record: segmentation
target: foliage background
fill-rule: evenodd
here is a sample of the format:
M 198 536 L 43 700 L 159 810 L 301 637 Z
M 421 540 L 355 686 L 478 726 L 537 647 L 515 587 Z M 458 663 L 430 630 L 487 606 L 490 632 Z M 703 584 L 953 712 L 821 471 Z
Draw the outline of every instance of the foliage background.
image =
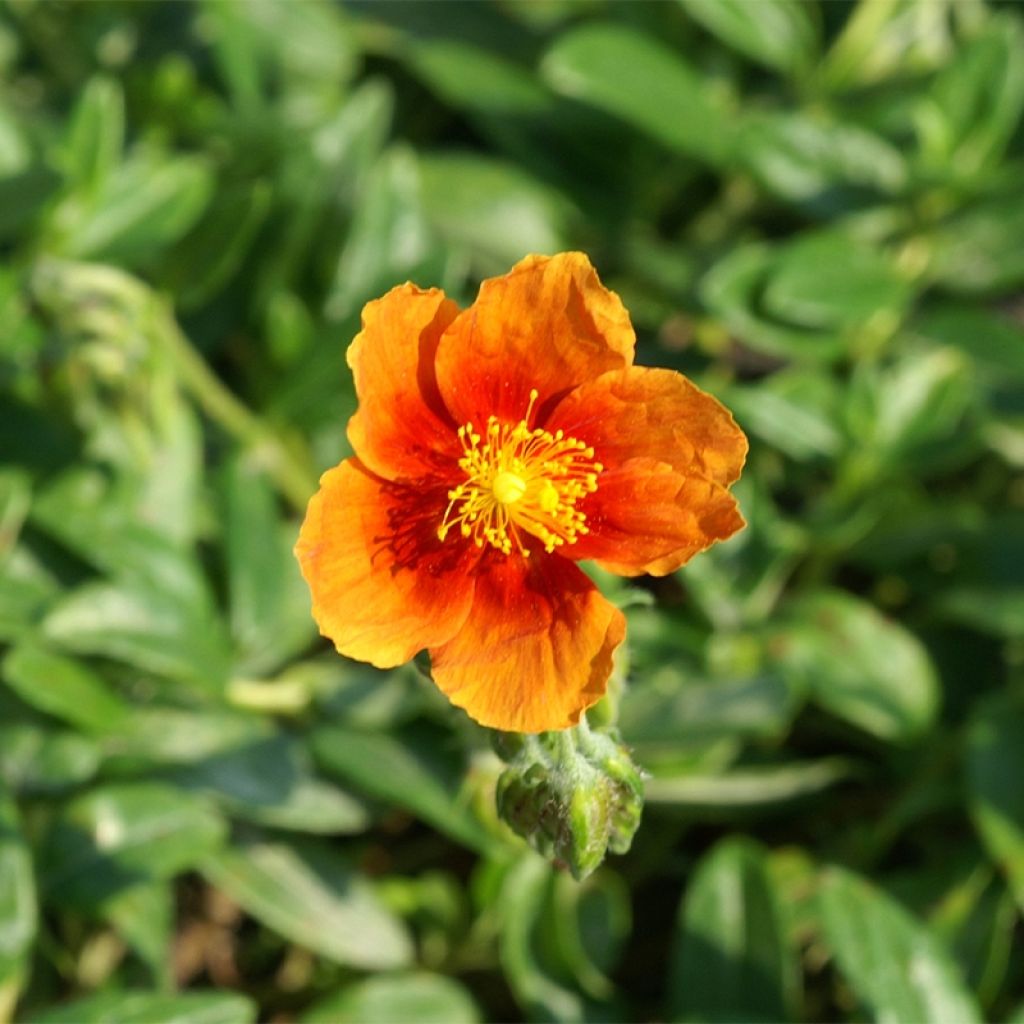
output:
M 253 1020 L 1024 1020 L 1024 171 L 1024 34 L 1019 7 L 962 0 L 386 3 L 75 3 L 10 0 L 0 11 L 0 915 L 0 1019 L 232 1023 Z M 348 453 L 343 428 L 355 402 L 343 355 L 364 301 L 408 278 L 471 301 L 477 282 L 532 251 L 585 249 L 634 314 L 642 362 L 679 367 L 730 404 L 753 442 L 739 491 L 750 528 L 669 579 L 601 582 L 631 618 L 621 729 L 649 776 L 645 818 L 633 847 L 580 886 L 529 852 L 494 818 L 497 763 L 486 738 L 410 668 L 384 674 L 336 658 L 317 639 L 289 548 L 318 472 Z

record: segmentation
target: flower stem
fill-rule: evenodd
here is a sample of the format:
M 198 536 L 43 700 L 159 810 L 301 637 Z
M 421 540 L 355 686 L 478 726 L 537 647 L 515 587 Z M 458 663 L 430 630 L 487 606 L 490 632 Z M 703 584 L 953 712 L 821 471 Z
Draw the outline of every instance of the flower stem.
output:
M 152 309 L 154 333 L 169 352 L 183 385 L 206 415 L 239 443 L 257 453 L 261 464 L 272 478 L 278 489 L 296 511 L 302 512 L 316 488 L 315 478 L 267 424 L 244 405 L 235 396 L 211 370 L 183 333 L 168 305 L 154 296 Z

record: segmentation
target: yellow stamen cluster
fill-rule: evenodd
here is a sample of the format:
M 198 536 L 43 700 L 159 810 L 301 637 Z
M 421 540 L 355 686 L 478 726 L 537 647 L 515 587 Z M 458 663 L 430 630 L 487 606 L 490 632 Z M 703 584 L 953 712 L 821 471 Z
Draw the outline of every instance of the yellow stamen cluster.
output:
M 528 534 L 538 538 L 549 553 L 587 533 L 586 515 L 575 506 L 580 499 L 597 490 L 597 479 L 604 467 L 594 460 L 594 450 L 581 440 L 529 426 L 538 392 L 532 389 L 525 417 L 515 425 L 501 423 L 492 415 L 481 433 L 469 422 L 457 431 L 464 451 L 458 463 L 467 479 L 448 492 L 449 504 L 436 535 L 443 541 L 454 528 L 481 548 L 488 543 L 508 556 L 515 547 L 522 556 L 530 555 L 521 535 Z

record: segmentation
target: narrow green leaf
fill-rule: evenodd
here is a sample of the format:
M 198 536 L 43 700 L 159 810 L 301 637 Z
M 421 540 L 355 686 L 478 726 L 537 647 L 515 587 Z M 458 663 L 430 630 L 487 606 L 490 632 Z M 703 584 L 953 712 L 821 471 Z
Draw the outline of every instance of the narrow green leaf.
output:
M 271 671 L 310 645 L 317 632 L 308 608 L 308 592 L 291 549 L 294 544 L 294 528 L 284 526 L 275 494 L 266 477 L 253 463 L 253 458 L 238 456 L 229 462 L 223 476 L 224 526 L 231 631 L 241 658 L 240 671 L 256 673 Z
M 492 894 L 495 907 L 502 916 L 500 956 L 504 973 L 520 1004 L 530 1019 L 582 1024 L 596 1016 L 588 1012 L 588 1001 L 565 980 L 561 971 L 550 965 L 545 955 L 543 926 L 552 891 L 552 868 L 541 858 L 530 852 L 501 870 L 497 890 Z
M 339 777 L 367 795 L 403 807 L 466 846 L 481 851 L 494 846 L 494 839 L 477 820 L 459 795 L 462 778 L 461 766 L 445 758 L 437 747 L 436 738 L 409 730 L 395 735 L 365 732 L 331 725 L 313 732 L 312 748 L 317 759 L 326 771 Z
M 421 157 L 420 171 L 424 212 L 437 232 L 449 242 L 466 249 L 477 265 L 487 272 L 497 272 L 532 252 L 551 253 L 567 247 L 563 224 L 568 217 L 565 200 L 514 165 L 489 157 L 467 154 L 438 154 Z
M 670 971 L 669 1018 L 678 1021 L 775 1021 L 793 1018 L 793 991 L 799 971 L 798 961 L 785 936 L 782 915 L 761 847 L 748 839 L 723 839 L 697 866 L 680 912 Z
M 651 685 L 627 689 L 622 701 L 620 724 L 625 740 L 630 744 L 748 735 L 767 736 L 782 734 L 794 712 L 793 692 L 775 676 L 764 676 L 747 679 L 706 681 L 690 677 L 667 667 L 660 670 Z
M 989 18 L 983 30 L 967 40 L 920 98 L 915 120 L 924 159 L 932 172 L 958 180 L 970 180 L 1001 158 L 1019 123 L 1024 104 L 1024 32 L 1017 17 L 996 17 Z
M 798 74 L 807 70 L 817 57 L 818 35 L 813 19 L 816 12 L 810 4 L 796 0 L 758 0 L 752 3 L 741 0 L 680 0 L 687 13 L 729 46 L 767 67 L 791 74 Z
M 734 768 L 721 774 L 707 775 L 669 775 L 649 779 L 645 786 L 645 796 L 648 803 L 684 808 L 711 818 L 726 816 L 737 810 L 770 810 L 796 800 L 812 797 L 854 775 L 852 763 L 840 758 L 826 758 L 813 761 L 785 763 L 778 765 Z
M 2 663 L 2 678 L 27 703 L 64 721 L 90 732 L 103 733 L 118 727 L 128 714 L 128 707 L 99 675 L 80 662 L 54 653 L 32 642 L 25 642 L 11 650 Z
M 320 1001 L 302 1016 L 303 1024 L 393 1024 L 400 1021 L 404 1024 L 476 1024 L 482 1017 L 472 998 L 463 987 L 451 978 L 425 972 L 410 972 L 379 975 L 353 984 Z
M 248 255 L 252 244 L 269 213 L 272 197 L 270 184 L 262 179 L 221 189 L 215 195 L 206 214 L 170 256 L 170 281 L 178 298 L 177 307 L 187 311 L 200 307 L 221 291 L 237 272 Z
M 100 750 L 95 741 L 76 732 L 48 730 L 26 722 L 0 726 L 0 778 L 12 791 L 28 795 L 51 794 L 61 792 L 90 779 L 96 774 L 101 759 Z
M 764 309 L 773 316 L 808 329 L 835 329 L 863 324 L 879 312 L 901 313 L 909 298 L 909 286 L 890 259 L 876 246 L 866 246 L 843 232 L 829 231 L 805 234 L 783 248 L 763 294 Z
M 808 329 L 796 324 L 788 324 L 770 316 L 763 307 L 762 297 L 778 261 L 778 253 L 767 245 L 754 243 L 733 247 L 704 277 L 699 285 L 702 300 L 744 344 L 755 350 L 774 356 L 797 359 L 804 363 L 832 361 L 843 354 L 849 343 L 841 331 Z
M 872 606 L 841 592 L 820 591 L 806 594 L 788 607 L 787 624 L 773 631 L 767 646 L 770 656 L 791 684 L 808 692 L 819 705 L 883 740 L 909 744 L 927 730 L 938 711 L 939 689 L 935 671 L 920 641 L 896 622 L 883 618 Z
M 397 278 L 415 278 L 428 270 L 436 277 L 440 272 L 442 261 L 438 259 L 427 221 L 421 189 L 419 156 L 405 146 L 393 146 L 379 157 L 369 170 L 355 206 L 352 224 L 338 258 L 324 309 L 331 320 L 338 321 L 354 315 L 364 302 L 385 290 Z
M 309 757 L 301 743 L 281 733 L 227 750 L 178 768 L 169 775 L 179 786 L 205 793 L 219 800 L 228 812 L 239 818 L 276 827 L 323 834 L 342 834 L 362 831 L 368 823 L 369 815 L 364 805 L 339 788 L 317 778 L 312 772 Z
M 1001 293 L 1017 288 L 1024 279 L 1024 199 L 1018 190 L 959 207 L 929 235 L 925 243 L 931 258 L 928 268 L 929 278 L 947 291 L 959 295 Z
M 832 213 L 838 208 L 862 206 L 865 191 L 887 195 L 898 194 L 906 185 L 908 178 L 907 161 L 899 149 L 877 134 L 857 125 L 832 119 L 821 113 L 787 110 L 775 112 L 752 112 L 740 124 L 736 155 L 764 188 L 787 201 L 812 204 L 816 211 Z
M 87 192 L 93 192 L 101 188 L 121 157 L 124 141 L 125 126 L 124 93 L 117 79 L 96 75 L 87 81 L 78 99 L 69 124 L 65 159 L 69 177 L 74 184 Z
M 27 840 L 21 832 L 21 826 L 15 803 L 6 795 L 0 792 L 0 1014 L 5 1014 L 8 1004 L 13 1004 L 26 974 L 38 923 L 38 913 L 31 851 Z
M 994 382 L 1002 383 L 1007 373 L 1018 379 L 1024 379 L 1024 330 L 1010 318 L 993 311 L 962 303 L 948 303 L 926 310 L 913 323 L 914 333 L 945 346 L 955 346 L 986 370 Z
M 206 159 L 195 156 L 137 158 L 122 165 L 110 178 L 90 211 L 71 231 L 62 249 L 63 254 L 76 258 L 111 261 L 133 265 L 181 238 L 198 221 L 210 199 L 214 184 L 212 167 Z
M 980 704 L 968 731 L 967 776 L 969 788 L 969 805 L 975 825 L 990 856 L 1006 875 L 1020 907 L 1024 910 L 1024 788 L 1019 784 L 1024 775 L 1024 708 L 1009 697 L 996 696 Z
M 412 958 L 412 945 L 402 923 L 381 905 L 365 880 L 339 854 L 335 848 L 309 840 L 282 842 L 256 840 L 227 848 L 206 859 L 201 868 L 208 879 L 260 921 L 286 938 L 339 963 L 366 970 L 383 970 L 406 966 Z
M 926 927 L 886 895 L 859 876 L 839 868 L 830 868 L 823 876 L 819 902 L 824 937 L 836 959 L 838 968 L 866 1009 L 877 1021 L 925 1021 L 943 1024 L 981 1024 L 982 1014 L 958 973 L 948 953 Z
M 100 908 L 100 913 L 147 966 L 154 984 L 164 991 L 170 991 L 174 986 L 172 945 L 176 924 L 176 894 L 172 881 L 157 881 L 134 885 L 111 897 Z
M 170 591 L 140 580 L 85 584 L 67 595 L 48 614 L 43 625 L 44 635 L 55 644 L 76 653 L 109 657 L 196 687 L 201 691 L 218 693 L 224 688 L 228 674 L 229 652 L 224 642 L 222 623 L 194 605 L 183 603 Z
M 721 164 L 730 151 L 734 124 L 725 105 L 711 92 L 708 82 L 689 65 L 684 57 L 654 38 L 618 24 L 590 23 L 564 33 L 546 54 L 541 65 L 541 75 L 556 91 L 615 115 L 678 154 Z
M 89 996 L 47 1010 L 33 1018 L 41 1024 L 153 1024 L 158 1021 L 162 1024 L 252 1024 L 257 1018 L 257 1007 L 246 997 L 235 993 L 194 991 L 176 994 L 164 994 L 142 991 L 111 991 Z

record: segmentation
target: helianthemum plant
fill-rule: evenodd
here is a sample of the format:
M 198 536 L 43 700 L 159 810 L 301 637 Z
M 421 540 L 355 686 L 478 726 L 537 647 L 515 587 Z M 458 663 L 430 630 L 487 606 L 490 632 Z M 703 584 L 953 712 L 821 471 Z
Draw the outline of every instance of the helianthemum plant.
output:
M 307 511 L 296 550 L 313 598 L 313 615 L 341 654 L 387 669 L 429 650 L 434 681 L 452 702 L 486 727 L 529 734 L 571 727 L 605 692 L 615 650 L 625 637 L 625 619 L 574 563 L 589 559 L 620 575 L 666 574 L 744 525 L 729 486 L 739 476 L 747 450 L 746 439 L 724 407 L 677 372 L 633 366 L 635 335 L 619 296 L 603 287 L 585 254 L 567 253 L 552 257 L 528 256 L 504 276 L 484 281 L 474 305 L 463 311 L 440 291 L 403 284 L 364 307 L 362 329 L 347 352 L 360 404 L 347 429 L 355 455 L 325 473 Z

